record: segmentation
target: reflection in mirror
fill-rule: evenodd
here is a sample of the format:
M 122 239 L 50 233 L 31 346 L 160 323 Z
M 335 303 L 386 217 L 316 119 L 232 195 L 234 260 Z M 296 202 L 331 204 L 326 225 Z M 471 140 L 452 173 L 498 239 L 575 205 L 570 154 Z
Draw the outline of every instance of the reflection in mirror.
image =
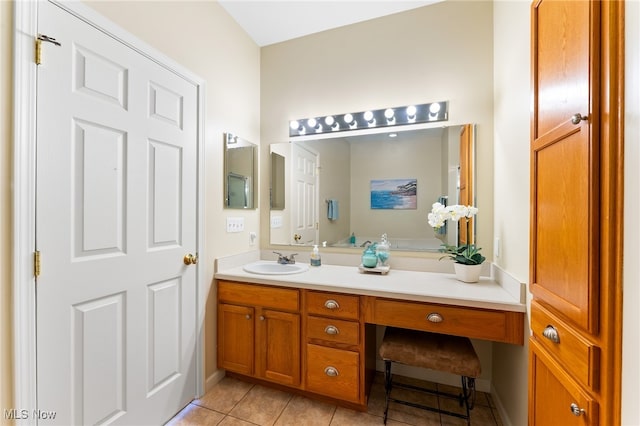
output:
M 419 251 L 438 251 L 442 243 L 453 244 L 460 242 L 462 236 L 457 222 L 437 231 L 428 225 L 427 216 L 434 202 L 438 201 L 448 204 L 475 204 L 475 125 L 458 125 L 445 127 L 404 131 L 395 133 L 383 133 L 371 135 L 346 136 L 317 140 L 307 140 L 271 145 L 271 152 L 276 152 L 285 158 L 285 187 L 290 188 L 294 184 L 292 152 L 301 149 L 314 153 L 318 159 L 315 189 L 315 212 L 306 213 L 308 217 L 316 217 L 317 237 L 313 244 L 320 244 L 326 240 L 328 247 L 360 247 L 368 242 L 380 241 L 381 234 L 387 233 L 392 250 Z M 289 189 L 286 198 L 286 208 L 271 212 L 271 244 L 296 244 L 290 237 L 296 234 L 292 216 L 296 202 Z M 471 224 L 470 235 L 474 240 L 475 229 Z
M 225 133 L 224 179 L 225 185 L 224 191 L 225 203 L 224 201 L 225 208 L 232 209 L 254 209 L 256 204 L 254 186 L 255 188 L 255 176 L 257 176 L 257 146 L 231 133 Z
M 285 204 L 285 157 L 275 152 L 271 152 L 271 168 L 270 191 L 270 206 L 271 210 L 284 210 Z

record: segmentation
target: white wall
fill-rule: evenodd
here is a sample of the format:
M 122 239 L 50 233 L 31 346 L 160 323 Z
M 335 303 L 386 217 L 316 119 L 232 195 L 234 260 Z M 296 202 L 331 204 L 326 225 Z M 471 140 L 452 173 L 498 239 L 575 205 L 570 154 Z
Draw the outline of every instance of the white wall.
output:
M 0 112 L 0 172 L 0 320 L 0 411 L 5 407 L 13 407 L 12 385 L 13 381 L 12 367 L 12 347 L 11 342 L 13 338 L 12 327 L 12 256 L 11 252 L 12 238 L 11 226 L 12 210 L 12 154 L 12 124 L 13 116 L 10 112 L 12 108 L 12 60 L 13 30 L 13 6 L 12 2 L 0 1 Z M 0 416 L 0 424 L 4 420 Z
M 268 155 L 267 144 L 288 141 L 289 120 L 329 114 L 336 114 L 444 100 L 449 100 L 449 123 L 478 123 L 478 176 L 479 240 L 486 256 L 491 259 L 493 228 L 493 59 L 492 3 L 487 1 L 448 1 L 264 47 L 261 59 L 261 95 L 263 159 Z M 268 202 L 262 201 L 262 234 L 268 233 Z M 265 170 L 261 176 L 262 192 L 267 190 L 268 175 Z M 425 217 L 415 227 L 429 227 Z
M 526 0 L 494 2 L 494 184 L 494 236 L 500 240 L 500 250 L 494 250 L 494 262 L 523 283 L 528 283 L 529 237 L 529 201 L 530 86 L 530 2 Z M 527 423 L 528 404 L 527 393 L 528 341 L 528 323 L 525 332 L 525 346 L 494 344 L 493 364 L 501 366 L 493 371 L 493 388 L 502 407 L 501 413 L 505 424 L 523 425 Z
M 638 360 L 640 352 L 640 294 L 640 244 L 640 221 L 638 220 L 640 208 L 640 42 L 640 2 L 629 0 L 626 4 L 626 62 L 625 73 L 626 77 L 625 122 L 625 171 L 624 258 L 623 343 L 622 366 L 622 424 L 631 426 L 640 424 L 640 364 Z

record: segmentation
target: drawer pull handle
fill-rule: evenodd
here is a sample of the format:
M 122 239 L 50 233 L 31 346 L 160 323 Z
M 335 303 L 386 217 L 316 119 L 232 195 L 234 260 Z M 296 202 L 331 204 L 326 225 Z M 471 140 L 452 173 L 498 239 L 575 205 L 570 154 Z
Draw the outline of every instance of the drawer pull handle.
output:
M 336 327 L 332 325 L 328 325 L 325 329 L 325 333 L 331 335 L 335 335 L 339 334 L 339 329 Z
M 266 320 L 264 319 L 266 318 L 262 315 L 258 318 L 262 321 Z
M 245 317 L 247 320 L 251 319 L 251 315 L 247 314 L 246 313 Z
M 427 320 L 430 322 L 435 323 L 439 323 L 443 321 L 444 320 L 441 314 L 437 313 L 430 313 L 429 315 L 428 313 Z
M 543 336 L 551 341 L 555 343 L 560 343 L 559 334 L 556 328 L 551 325 L 548 325 L 543 331 Z
M 586 413 L 586 411 L 578 406 L 575 402 L 570 405 L 570 409 L 573 415 L 578 417 Z
M 330 299 L 325 301 L 324 305 L 327 309 L 334 310 L 339 308 L 339 306 L 338 302 L 332 299 Z
M 335 377 L 339 375 L 339 374 L 338 370 L 335 367 L 329 366 L 324 369 L 324 372 L 327 376 L 331 377 Z

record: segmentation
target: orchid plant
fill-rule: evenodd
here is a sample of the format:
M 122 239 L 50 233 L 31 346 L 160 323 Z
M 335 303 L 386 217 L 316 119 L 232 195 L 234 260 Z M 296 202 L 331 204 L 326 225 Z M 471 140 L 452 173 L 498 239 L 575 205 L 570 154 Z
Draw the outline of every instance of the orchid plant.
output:
M 431 213 L 428 214 L 428 222 L 433 228 L 437 229 L 445 225 L 446 220 L 452 220 L 456 222 L 464 218 L 469 219 L 478 213 L 477 207 L 460 205 L 445 206 L 437 202 L 433 204 Z M 456 263 L 471 265 L 475 265 L 482 264 L 486 258 L 480 252 L 481 248 L 477 248 L 474 244 L 470 244 L 469 231 L 469 226 L 467 226 L 467 244 L 459 246 L 454 245 L 442 244 L 443 248 L 440 251 L 447 254 L 440 259 L 448 257 Z

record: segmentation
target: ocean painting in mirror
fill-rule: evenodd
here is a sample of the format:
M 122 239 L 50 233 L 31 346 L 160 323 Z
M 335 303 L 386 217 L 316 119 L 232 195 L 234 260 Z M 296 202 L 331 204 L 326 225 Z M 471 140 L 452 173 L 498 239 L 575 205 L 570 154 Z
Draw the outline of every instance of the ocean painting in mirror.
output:
M 411 179 L 382 179 L 370 181 L 371 209 L 417 209 L 417 179 L 413 178 Z

